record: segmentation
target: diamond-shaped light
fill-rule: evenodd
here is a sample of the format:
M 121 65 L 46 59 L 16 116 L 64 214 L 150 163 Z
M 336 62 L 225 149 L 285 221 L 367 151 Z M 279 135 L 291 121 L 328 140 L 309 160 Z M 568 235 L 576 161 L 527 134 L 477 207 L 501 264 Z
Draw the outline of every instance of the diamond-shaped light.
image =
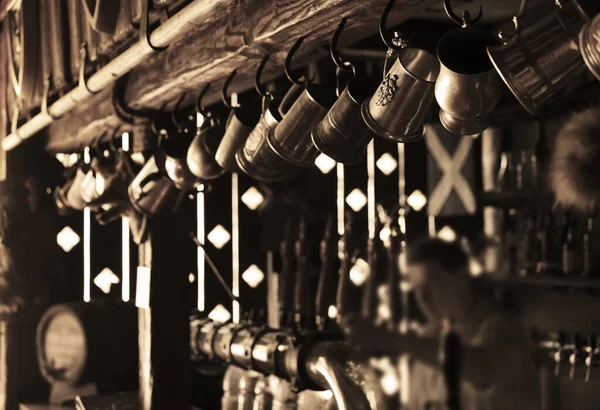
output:
M 334 319 L 337 318 L 338 312 L 337 307 L 334 305 L 330 305 L 328 309 L 328 316 L 330 319 Z
M 66 168 L 70 168 L 72 166 L 78 161 L 79 157 L 77 153 L 65 154 L 67 153 L 57 153 L 55 156 L 58 161 Z
M 315 160 L 315 164 L 320 171 L 324 174 L 328 174 L 336 165 L 336 161 L 324 154 L 322 152 Z
M 229 233 L 223 226 L 219 224 L 219 225 L 215 226 L 211 232 L 207 235 L 207 239 L 218 249 L 220 249 L 229 241 L 231 237 Z
M 212 320 L 216 322 L 222 322 L 220 323 L 227 322 L 231 317 L 231 315 L 227 309 L 221 304 L 218 304 L 208 315 L 208 317 Z
M 195 279 L 195 275 L 192 273 L 191 272 L 188 276 L 188 280 L 190 284 L 194 283 Z
M 345 198 L 347 203 L 355 212 L 359 212 L 367 203 L 367 198 L 363 192 L 360 189 L 356 188 Z
M 397 169 L 398 164 L 396 160 L 393 156 L 388 153 L 385 153 L 377 160 L 376 164 L 377 168 L 384 174 L 388 176 Z
M 250 187 L 241 197 L 241 201 L 251 210 L 256 210 L 264 200 L 264 198 L 260 191 L 254 187 Z
M 68 226 L 64 227 L 57 235 L 57 242 L 60 247 L 67 253 L 71 251 L 80 241 L 80 237 Z
M 361 286 L 365 282 L 368 277 L 370 272 L 370 268 L 367 262 L 364 259 L 360 258 L 356 260 L 354 266 L 350 269 L 349 276 L 351 281 L 357 286 Z
M 448 242 L 452 242 L 456 240 L 457 236 L 455 231 L 452 228 L 448 226 L 444 226 L 437 234 L 438 238 Z
M 255 288 L 262 282 L 265 276 L 263 272 L 254 263 L 242 274 L 242 278 L 250 287 Z
M 412 194 L 411 193 L 407 199 L 407 203 L 417 212 L 424 208 L 427 203 L 427 199 L 424 194 L 420 191 L 419 190 L 415 190 Z
M 119 278 L 113 271 L 108 268 L 104 268 L 94 279 L 94 284 L 99 288 L 106 294 L 110 294 L 111 286 L 119 283 Z

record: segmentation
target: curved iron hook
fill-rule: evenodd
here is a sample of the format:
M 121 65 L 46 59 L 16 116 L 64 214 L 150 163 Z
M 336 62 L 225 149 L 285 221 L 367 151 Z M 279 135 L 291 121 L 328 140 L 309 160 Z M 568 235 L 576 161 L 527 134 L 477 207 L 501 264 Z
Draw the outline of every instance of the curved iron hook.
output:
M 211 83 L 207 83 L 199 94 L 195 102 L 195 108 L 197 113 L 203 115 L 201 116 L 207 117 L 207 113 L 206 109 L 202 106 L 202 101 L 208 91 L 210 87 Z
M 291 74 L 291 62 L 294 55 L 302 44 L 304 40 L 304 36 L 300 36 L 294 44 L 289 51 L 286 57 L 284 68 L 286 76 L 291 82 L 295 84 L 300 86 L 304 85 L 303 82 L 298 79 L 293 78 Z
M 221 93 L 221 97 L 222 101 L 227 108 L 231 110 L 233 107 L 227 97 L 227 91 L 231 83 L 237 72 L 237 68 L 236 70 L 235 68 L 226 80 L 223 85 Z
M 262 60 L 257 69 L 255 76 L 255 88 L 258 94 L 262 97 L 266 97 L 270 95 L 270 94 L 261 83 L 261 76 L 267 63 L 269 59 L 269 55 L 265 55 Z
M 183 102 L 184 101 L 187 94 L 187 92 L 184 92 L 177 101 L 173 110 L 171 113 L 171 121 L 178 131 L 182 128 L 182 124 L 177 120 L 176 116 L 177 114 L 180 110 L 180 106 Z
M 396 0 L 389 0 L 381 16 L 379 26 L 379 32 L 383 42 L 389 49 L 394 50 L 398 50 L 406 47 L 407 46 L 406 42 L 400 42 L 399 44 L 395 44 L 393 40 L 388 37 L 387 32 L 387 20 Z
M 356 70 L 352 63 L 348 61 L 344 61 L 338 54 L 338 44 L 339 38 L 344 28 L 347 21 L 347 17 L 343 17 L 341 21 L 333 35 L 330 47 L 330 54 L 336 66 L 340 69 L 346 71 L 351 71 L 355 74 Z
M 527 7 L 527 0 L 521 0 L 520 8 L 519 8 L 518 12 L 512 19 L 513 24 L 514 28 L 512 32 L 507 34 L 501 30 L 498 32 L 498 36 L 501 41 L 506 42 L 520 32 L 520 20 L 524 14 Z
M 464 10 L 461 18 L 453 11 L 451 4 L 451 0 L 442 0 L 443 2 L 444 9 L 448 17 L 456 23 L 461 26 L 465 27 L 471 24 L 477 23 L 482 18 L 483 8 L 481 5 L 477 16 L 472 19 L 468 10 Z
M 158 116 L 158 114 L 162 114 L 168 103 L 169 102 L 164 102 L 152 119 L 150 123 L 150 127 L 152 132 L 157 136 L 158 136 L 162 133 L 157 129 L 156 124 L 156 120 Z

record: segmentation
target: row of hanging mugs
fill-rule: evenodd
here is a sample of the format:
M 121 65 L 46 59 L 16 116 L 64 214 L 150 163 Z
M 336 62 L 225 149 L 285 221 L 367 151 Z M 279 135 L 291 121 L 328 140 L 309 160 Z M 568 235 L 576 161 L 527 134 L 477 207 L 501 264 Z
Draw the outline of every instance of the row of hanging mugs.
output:
M 158 215 L 162 210 L 175 207 L 185 193 L 195 191 L 200 185 L 217 178 L 227 172 L 242 172 L 262 182 L 278 182 L 292 178 L 303 168 L 312 167 L 320 152 L 343 164 L 354 164 L 363 160 L 368 143 L 376 135 L 395 142 L 406 143 L 421 140 L 423 133 L 423 123 L 435 98 L 440 106 L 440 121 L 451 132 L 461 135 L 478 134 L 490 124 L 490 112 L 498 105 L 502 86 L 498 72 L 524 106 L 532 113 L 585 70 L 586 65 L 600 79 L 599 15 L 591 22 L 578 0 L 556 2 L 555 10 L 529 27 L 521 28 L 520 20 L 525 10 L 525 2 L 513 20 L 515 29 L 511 34 L 499 33 L 500 43 L 496 42 L 492 32 L 473 26 L 481 17 L 470 18 L 468 10 L 459 18 L 452 10 L 448 0 L 444 1 L 446 12 L 460 27 L 444 35 L 437 45 L 437 55 L 385 38 L 385 22 L 394 0 L 388 3 L 381 20 L 382 37 L 387 47 L 397 50 L 397 57 L 374 94 L 368 86 L 368 79 L 356 78 L 356 71 L 350 62 L 340 59 L 336 44 L 347 20 L 342 20 L 331 41 L 331 55 L 337 67 L 337 86 L 314 84 L 305 77 L 292 78 L 290 66 L 292 56 L 302 44 L 302 37 L 295 43 L 286 58 L 285 73 L 294 84 L 282 98 L 277 98 L 260 84 L 260 77 L 269 57 L 263 59 L 256 74 L 256 89 L 263 99 L 262 112 L 251 103 L 235 107 L 227 101 L 226 90 L 237 72 L 232 73 L 223 86 L 223 101 L 231 111 L 225 123 L 202 107 L 201 101 L 209 86 L 204 87 L 196 103 L 196 116 L 189 116 L 182 123 L 177 120 L 178 109 L 185 96 L 181 97 L 172 114 L 173 129 L 157 130 L 153 121 L 153 130 L 157 136 L 158 148 L 136 174 L 136 164 L 121 150 L 112 150 L 108 156 L 99 151 L 89 164 L 79 163 L 68 182 L 54 193 L 59 211 L 92 207 L 100 223 L 107 223 L 119 216 L 129 216 L 140 241 L 145 235 L 146 218 Z M 201 124 L 196 124 L 196 117 L 205 119 Z M 340 85 L 350 76 L 342 91 Z

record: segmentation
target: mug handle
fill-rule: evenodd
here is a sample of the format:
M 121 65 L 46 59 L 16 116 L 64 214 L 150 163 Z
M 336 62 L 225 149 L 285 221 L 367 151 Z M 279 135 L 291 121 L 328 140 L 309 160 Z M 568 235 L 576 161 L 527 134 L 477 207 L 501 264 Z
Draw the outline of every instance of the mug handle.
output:
M 162 178 L 162 174 L 158 172 L 157 172 L 150 174 L 143 178 L 140 182 L 139 184 L 141 189 L 140 192 L 140 196 L 139 194 L 138 200 L 143 198 L 148 195 L 150 191 L 148 191 L 144 190 L 145 186 L 150 182 L 157 181 L 161 179 Z
M 290 109 L 297 99 L 302 93 L 304 90 L 304 85 L 293 84 L 287 92 L 283 98 L 279 106 L 278 111 L 283 118 Z

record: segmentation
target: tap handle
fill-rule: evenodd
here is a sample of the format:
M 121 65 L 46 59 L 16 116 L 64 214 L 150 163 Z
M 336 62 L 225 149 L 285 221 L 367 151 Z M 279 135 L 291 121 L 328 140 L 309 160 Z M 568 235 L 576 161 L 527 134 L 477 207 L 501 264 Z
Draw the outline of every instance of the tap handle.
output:
M 306 264 L 305 223 L 304 219 L 301 219 L 298 230 L 298 238 L 295 244 L 296 268 L 296 272 L 293 303 L 294 315 L 294 321 L 298 332 L 303 326 L 303 321 L 305 317 L 304 312 L 305 308 L 306 286 Z
M 333 220 L 331 214 L 328 218 L 323 237 L 320 244 L 320 260 L 321 264 L 316 298 L 315 303 L 316 323 L 318 330 L 324 330 L 326 325 L 328 310 L 327 296 L 329 292 L 331 278 L 330 278 L 332 269 L 330 265 L 332 244 L 331 243 Z
M 348 313 L 348 304 L 346 300 L 350 283 L 349 273 L 350 267 L 350 251 L 351 253 L 350 245 L 351 223 L 352 215 L 348 213 L 346 215 L 346 225 L 344 234 L 339 242 L 340 249 L 339 250 L 339 254 L 341 258 L 341 264 L 340 266 L 338 283 L 336 295 L 336 305 L 338 312 L 338 316 L 341 317 Z
M 279 278 L 279 298 L 280 314 L 282 317 L 288 314 L 292 309 L 292 297 L 291 293 L 293 292 L 291 272 L 292 259 L 291 244 L 291 223 L 288 218 L 285 223 L 284 234 L 282 242 L 280 244 L 281 266 L 281 270 Z
M 390 227 L 391 233 L 387 245 L 387 255 L 388 263 L 387 282 L 389 294 L 388 300 L 390 317 L 389 318 L 388 327 L 391 331 L 396 330 L 397 324 L 397 316 L 396 311 L 399 289 L 400 278 L 399 265 L 399 260 L 402 238 L 398 225 L 393 225 Z
M 377 302 L 376 297 L 377 287 L 378 257 L 378 238 L 369 238 L 367 247 L 369 271 L 369 275 L 364 285 L 363 290 L 361 312 L 363 318 L 368 319 L 375 319 Z
M 450 410 L 461 410 L 460 389 L 461 373 L 462 347 L 460 339 L 457 333 L 450 329 L 445 335 L 443 343 L 443 368 L 444 376 L 447 392 L 447 408 Z

